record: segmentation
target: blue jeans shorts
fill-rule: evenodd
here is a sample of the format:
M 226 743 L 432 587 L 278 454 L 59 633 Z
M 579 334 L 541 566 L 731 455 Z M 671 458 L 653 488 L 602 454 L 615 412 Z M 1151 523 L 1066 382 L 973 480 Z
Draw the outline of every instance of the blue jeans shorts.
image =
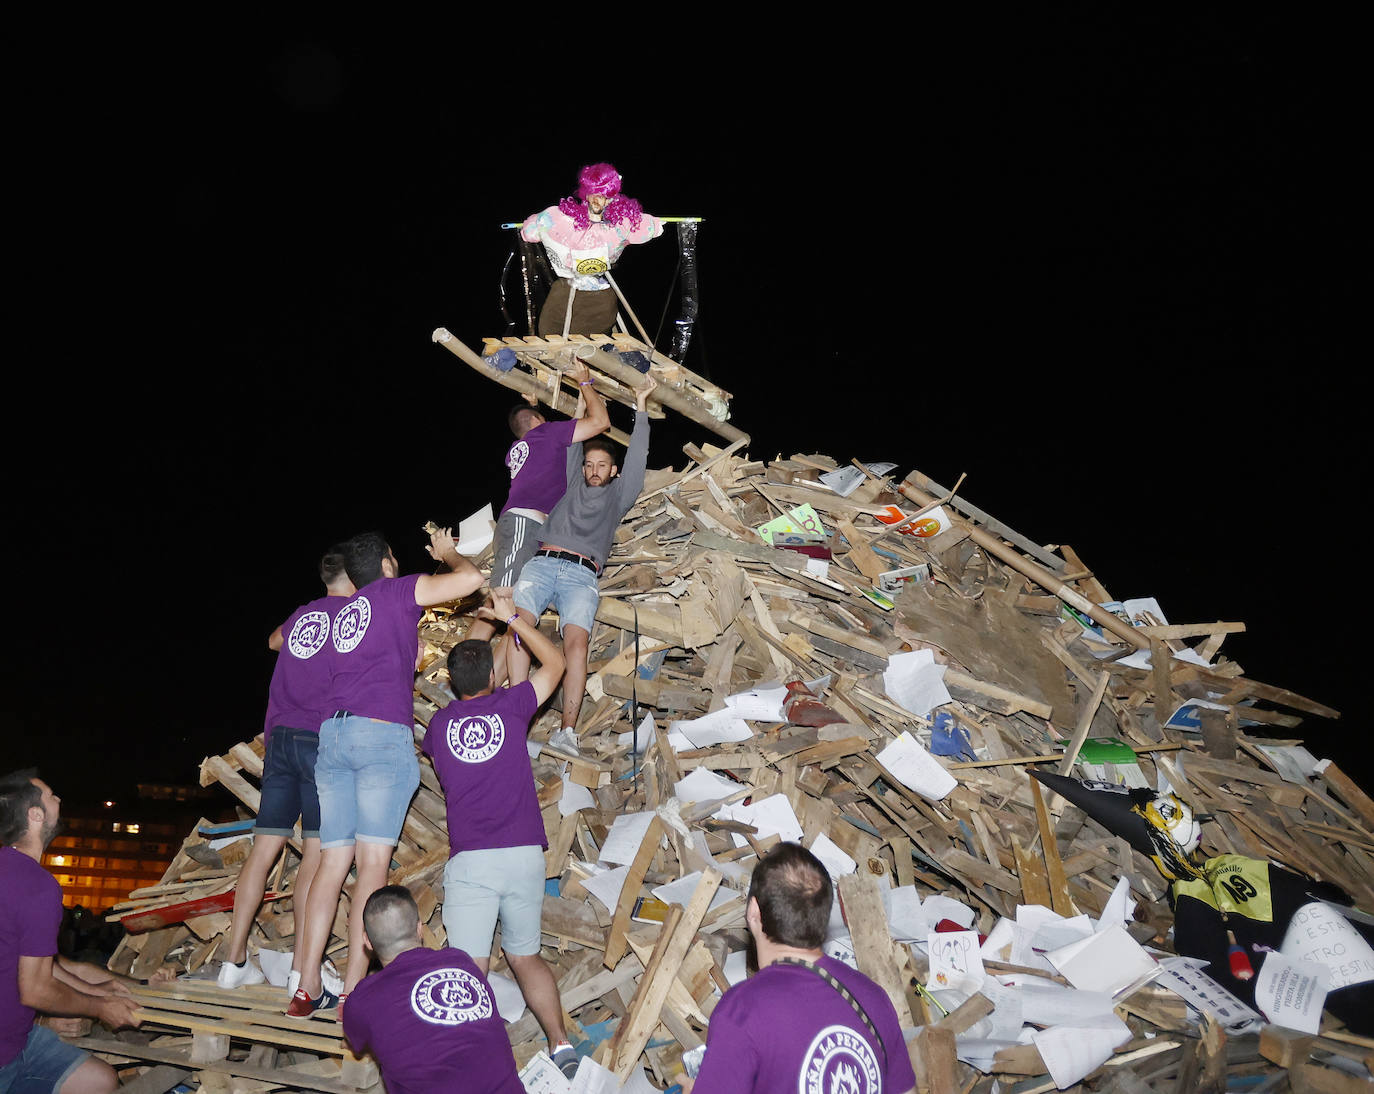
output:
M 545 883 L 545 856 L 540 846 L 525 846 L 465 851 L 451 857 L 444 871 L 444 900 L 442 916 L 449 946 L 463 950 L 475 959 L 486 959 L 490 952 L 498 918 L 502 929 L 502 950 L 520 957 L 540 952 L 542 905 Z
M 321 815 L 320 826 L 321 849 L 350 846 L 357 842 L 396 845 L 411 800 L 419 784 L 419 768 L 411 727 L 356 715 L 335 715 L 324 722 L 320 731 L 316 775 Z
M 14 1060 L 0 1068 L 0 1093 L 5 1094 L 51 1094 L 59 1089 L 72 1073 L 91 1056 L 88 1052 L 63 1041 L 48 1027 L 35 1024 L 30 1031 L 25 1046 Z
M 300 818 L 302 838 L 319 838 L 320 808 L 315 778 L 319 736 L 318 730 L 276 726 L 268 736 L 261 785 L 261 801 L 254 831 L 258 834 L 289 837 L 293 836 L 296 819 Z
M 517 607 L 530 612 L 537 620 L 551 603 L 560 616 L 560 631 L 570 625 L 581 627 L 590 634 L 599 602 L 599 585 L 597 575 L 579 563 L 565 559 L 536 555 L 524 567 L 515 586 L 514 601 Z

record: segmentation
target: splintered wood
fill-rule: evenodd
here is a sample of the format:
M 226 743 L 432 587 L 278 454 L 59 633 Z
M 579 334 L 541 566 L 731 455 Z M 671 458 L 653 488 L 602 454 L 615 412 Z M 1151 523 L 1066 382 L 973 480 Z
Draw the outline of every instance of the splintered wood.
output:
M 745 942 L 745 891 L 753 863 L 781 838 L 800 838 L 838 878 L 852 960 L 884 987 L 908 1027 L 920 1088 L 930 1092 L 1055 1089 L 1038 1045 L 1003 1047 L 979 1071 L 955 1057 L 955 1037 L 996 1012 L 996 1001 L 977 993 L 947 1015 L 930 991 L 927 947 L 894 938 L 890 889 L 954 899 L 983 935 L 1023 904 L 1098 918 L 1122 877 L 1137 905 L 1129 935 L 1161 952 L 1172 948 L 1165 884 L 1147 858 L 1026 776 L 1031 766 L 1083 775 L 1105 737 L 1131 747 L 1143 786 L 1166 779 L 1205 821 L 1201 852 L 1249 854 L 1343 887 L 1365 911 L 1374 911 L 1374 803 L 1332 765 L 1311 776 L 1279 774 L 1268 733 L 1338 713 L 1292 692 L 1252 680 L 1220 651 L 1239 623 L 1172 624 L 1113 615 L 1103 583 L 1070 548 L 1042 548 L 916 472 L 897 484 L 869 475 L 846 497 L 819 482 L 837 464 L 818 454 L 754 463 L 735 444 L 725 451 L 688 446 L 689 469 L 650 472 L 641 499 L 622 524 L 604 575 L 575 760 L 543 746 L 531 761 L 548 843 L 543 953 L 555 971 L 573 1042 L 590 1041 L 598 1060 L 622 1078 L 643 1067 L 662 1088 L 683 1074 L 683 1053 L 705 1043 L 712 1010 Z M 1293 1089 L 1341 1089 L 1366 1077 L 1373 1045 L 1327 1015 L 1316 1037 L 1268 1026 L 1264 1037 L 1229 1035 L 1161 986 L 1146 986 L 1115 1008 L 1130 1034 L 1074 1088 L 1105 1091 L 1225 1089 L 1227 1078 L 1277 1088 L 1265 1075 L 1287 1068 Z M 347 1081 L 336 1034 L 227 1013 L 245 997 L 203 986 L 146 1000 L 151 1024 L 248 1044 L 335 1061 L 328 1091 Z M 396 851 L 391 878 L 417 895 L 428 945 L 444 944 L 442 874 L 448 853 L 442 788 L 424 757 L 421 783 Z M 242 854 L 192 834 L 160 885 L 132 895 L 125 912 L 145 911 L 229 891 Z M 229 924 L 221 911 L 125 939 L 114 965 L 139 976 L 171 959 L 192 973 L 213 958 Z M 443 655 L 466 634 L 468 615 L 437 609 L 421 625 L 423 664 L 415 685 L 416 737 L 449 699 Z M 884 681 L 896 655 L 924 651 L 941 668 L 948 699 L 920 712 L 904 707 Z M 283 897 L 259 911 L 252 948 L 290 949 L 295 852 L 288 849 L 269 883 Z M 261 768 L 260 741 L 204 761 L 202 781 L 219 781 L 252 815 Z M 788 550 L 765 542 L 755 528 L 808 504 L 826 535 Z M 907 744 L 923 745 L 936 777 L 955 780 L 946 792 L 927 790 L 900 765 Z M 508 1026 L 521 1065 L 545 1044 L 529 1013 Z M 726 698 L 797 682 L 783 714 L 760 695 L 747 711 Z M 556 372 L 559 353 L 604 358 L 610 350 L 539 345 L 519 347 Z M 1053 973 L 1011 965 L 1007 950 L 983 955 L 986 971 L 1064 982 Z M 674 882 L 662 923 L 637 921 L 635 904 Z M 1190 699 L 1211 701 L 1200 732 L 1165 724 Z M 874 593 L 884 573 L 912 568 L 923 576 L 890 593 L 890 609 Z M 344 898 L 328 952 L 341 967 L 348 961 Z M 562 721 L 552 708 L 535 722 L 530 740 L 543 745 Z M 619 888 L 604 881 L 610 865 L 625 867 Z M 492 969 L 504 973 L 497 937 Z M 1198 656 L 1175 656 L 1199 639 Z

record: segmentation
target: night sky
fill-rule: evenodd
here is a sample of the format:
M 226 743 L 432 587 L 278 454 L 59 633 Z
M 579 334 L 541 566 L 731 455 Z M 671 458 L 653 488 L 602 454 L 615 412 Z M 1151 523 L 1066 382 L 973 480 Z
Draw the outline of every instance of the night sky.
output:
M 968 472 L 961 494 L 1035 540 L 1072 545 L 1116 597 L 1155 595 L 1173 623 L 1241 619 L 1251 628 L 1222 647 L 1253 676 L 1347 711 L 1340 723 L 1310 719 L 1297 731 L 1317 753 L 1359 769 L 1362 707 L 1352 679 L 1363 560 L 1352 526 L 1362 407 L 1353 387 L 1355 148 L 1365 144 L 1340 26 L 1294 26 L 1245 12 L 1243 26 L 1218 13 L 1118 22 L 1038 14 L 1020 26 L 821 30 L 789 46 L 735 26 L 626 46 L 588 92 L 556 50 L 419 35 L 399 46 L 359 32 L 239 32 L 163 49 L 92 40 L 41 55 L 32 108 L 15 123 L 24 196 L 11 210 L 41 244 L 13 275 L 21 346 L 11 353 L 8 568 L 20 608 L 6 637 L 3 769 L 34 761 L 68 799 L 124 793 L 134 780 L 191 781 L 199 760 L 259 731 L 272 664 L 265 637 L 298 604 L 319 594 L 315 563 L 329 543 L 370 527 L 386 532 L 406 570 L 427 569 L 422 522 L 452 522 L 505 493 L 505 412 L 515 397 L 429 341 L 439 325 L 474 347 L 505 332 L 497 293 L 513 233 L 500 230 L 570 193 L 580 164 L 610 159 L 650 213 L 706 217 L 699 236 L 700 313 L 687 365 L 734 393 L 733 416 L 758 460 L 802 451 L 893 462 L 948 484 Z M 630 250 L 616 275 L 652 334 L 675 286 L 673 239 Z M 649 465 L 683 467 L 682 443 L 713 438 L 677 422 L 655 433 Z

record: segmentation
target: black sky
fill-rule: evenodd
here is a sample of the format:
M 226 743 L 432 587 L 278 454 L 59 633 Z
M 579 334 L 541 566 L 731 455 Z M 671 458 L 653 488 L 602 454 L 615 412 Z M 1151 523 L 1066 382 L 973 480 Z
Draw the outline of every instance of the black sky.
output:
M 13 205 L 19 228 L 39 244 L 19 269 L 8 439 L 14 617 L 0 717 L 7 730 L 4 768 L 35 760 L 87 794 L 138 778 L 189 779 L 198 760 L 258 731 L 271 664 L 264 637 L 298 603 L 315 595 L 314 562 L 330 542 L 367 527 L 386 531 L 407 569 L 424 567 L 422 522 L 454 520 L 503 493 L 504 412 L 512 398 L 429 341 L 439 325 L 471 344 L 503 332 L 497 281 L 512 240 L 499 229 L 570 192 L 580 163 L 611 159 L 651 213 L 701 215 L 699 324 L 688 365 L 735 393 L 734 416 L 758 459 L 800 451 L 895 462 L 948 483 L 968 471 L 963 494 L 1035 540 L 1071 543 L 1117 597 L 1156 595 L 1173 622 L 1244 620 L 1251 630 L 1223 647 L 1254 676 L 1348 711 L 1339 724 L 1310 719 L 1299 731 L 1317 752 L 1357 766 L 1360 706 L 1352 675 L 1361 562 L 1350 535 L 1364 404 L 1354 385 L 1356 150 L 1365 143 L 1345 47 L 1352 28 L 1197 12 L 1180 18 L 1039 15 L 974 27 L 868 26 L 785 41 L 736 26 L 568 50 L 609 70 L 595 78 L 552 47 L 503 52 L 432 32 L 398 44 L 356 31 L 235 31 L 153 49 L 130 34 L 39 53 L 16 131 L 25 197 Z M 670 240 L 630 251 L 617 276 L 651 328 L 674 281 Z M 655 436 L 651 466 L 682 465 L 681 443 L 710 437 L 677 427 Z

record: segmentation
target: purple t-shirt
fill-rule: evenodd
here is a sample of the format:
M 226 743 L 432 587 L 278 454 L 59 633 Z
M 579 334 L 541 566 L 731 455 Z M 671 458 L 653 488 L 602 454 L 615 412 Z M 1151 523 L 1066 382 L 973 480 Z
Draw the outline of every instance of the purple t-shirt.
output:
M 866 1011 L 883 1041 L 882 1047 L 871 1044 L 871 1036 L 850 1004 L 812 969 L 775 963 L 727 991 L 711 1016 L 706 1052 L 694 1089 L 700 1094 L 749 1094 L 753 1092 L 797 1091 L 801 1094 L 826 1094 L 838 1088 L 856 1094 L 904 1094 L 915 1087 L 915 1079 L 895 1010 L 880 986 L 845 964 L 823 956 L 818 963 L 846 986 Z
M 424 612 L 414 599 L 419 574 L 396 578 L 381 578 L 365 586 L 338 608 L 333 620 L 330 645 L 322 652 L 332 680 L 325 716 L 345 709 L 353 714 L 408 726 L 414 725 L 413 696 L 418 642 L 417 625 Z
M 446 1094 L 459 1090 L 473 1094 L 524 1094 L 506 1031 L 489 984 L 466 953 L 452 948 L 432 950 L 421 947 L 399 954 L 388 966 L 362 980 L 350 994 L 343 1012 L 344 1034 L 357 1053 L 369 1048 L 376 1058 L 389 1094 Z
M 444 790 L 451 854 L 474 850 L 535 845 L 548 848 L 526 745 L 527 732 L 539 704 L 533 685 L 527 681 L 510 688 L 499 688 L 489 695 L 452 702 L 432 717 L 421 749 L 430 756 Z
M 0 1068 L 12 1062 L 24 1048 L 36 1013 L 20 1001 L 18 986 L 19 957 L 49 957 L 58 954 L 57 938 L 62 916 L 61 890 L 55 878 L 29 856 L 11 847 L 2 847 L 0 851 Z
M 269 688 L 268 704 L 264 728 L 264 741 L 268 739 L 275 725 L 318 732 L 320 725 L 336 708 L 325 709 L 330 700 L 331 682 L 328 658 L 321 653 L 329 646 L 334 615 L 347 602 L 343 597 L 327 596 L 313 601 L 297 609 L 281 626 L 283 642 Z
M 546 422 L 530 430 L 510 447 L 506 460 L 511 476 L 510 492 L 502 513 L 514 507 L 550 512 L 562 497 L 566 487 L 566 453 L 572 442 L 577 420 L 567 420 Z

